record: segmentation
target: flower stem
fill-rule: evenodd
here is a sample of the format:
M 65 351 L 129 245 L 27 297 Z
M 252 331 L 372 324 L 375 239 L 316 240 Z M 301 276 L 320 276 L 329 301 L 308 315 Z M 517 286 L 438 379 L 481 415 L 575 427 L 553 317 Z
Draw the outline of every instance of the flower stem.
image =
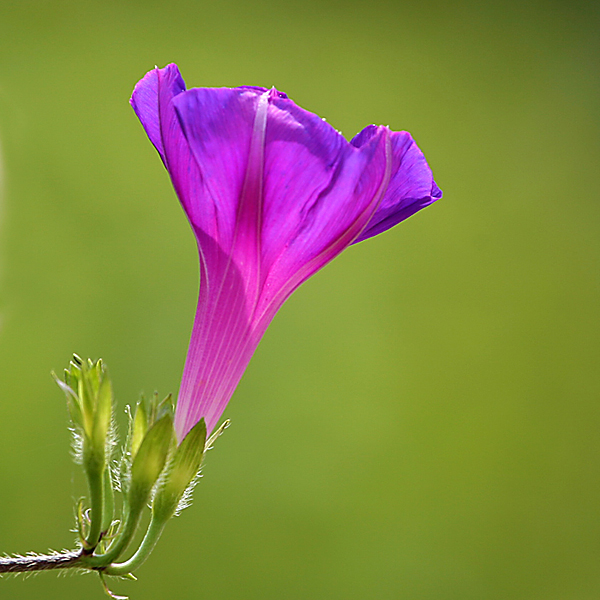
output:
M 113 564 L 104 569 L 104 574 L 114 576 L 121 576 L 126 575 L 136 569 L 143 564 L 154 548 L 166 524 L 166 520 L 158 520 L 153 517 L 142 542 L 137 550 L 131 558 L 123 563 Z
M 91 512 L 90 519 L 91 523 L 88 535 L 84 545 L 87 549 L 92 550 L 96 547 L 100 539 L 103 521 L 104 503 L 104 492 L 103 488 L 104 478 L 104 469 L 100 465 L 95 465 L 86 469 L 90 494 Z
M 125 551 L 135 534 L 141 517 L 141 508 L 137 510 L 129 512 L 126 517 L 121 531 L 114 541 L 108 548 L 104 554 L 90 555 L 85 558 L 85 564 L 90 568 L 96 568 L 105 567 L 118 558 Z

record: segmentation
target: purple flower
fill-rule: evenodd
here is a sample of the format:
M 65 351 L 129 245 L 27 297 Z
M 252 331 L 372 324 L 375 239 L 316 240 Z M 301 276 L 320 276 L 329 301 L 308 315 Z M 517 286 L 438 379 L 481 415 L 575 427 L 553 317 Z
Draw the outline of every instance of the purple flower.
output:
M 298 286 L 352 244 L 385 231 L 442 196 L 423 155 L 408 132 L 392 132 L 386 127 L 368 126 L 350 142 L 321 118 L 297 106 L 282 92 L 255 87 L 223 88 L 196 88 L 187 90 L 176 64 L 151 71 L 136 85 L 131 101 L 132 106 L 161 157 L 196 236 L 200 257 L 200 284 L 199 301 L 176 409 L 175 423 L 179 440 L 204 416 L 209 432 L 215 427 L 270 321 L 283 303 Z

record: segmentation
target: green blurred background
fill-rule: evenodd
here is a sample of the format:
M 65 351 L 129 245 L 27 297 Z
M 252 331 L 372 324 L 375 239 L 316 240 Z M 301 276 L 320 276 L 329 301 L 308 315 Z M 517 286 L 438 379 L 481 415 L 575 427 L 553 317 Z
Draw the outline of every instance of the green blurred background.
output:
M 11 552 L 71 547 L 72 501 L 86 490 L 70 458 L 65 401 L 48 372 L 63 369 L 73 351 L 108 361 L 121 409 L 143 391 L 177 392 L 195 307 L 198 281 L 196 245 L 161 164 L 127 102 L 134 84 L 151 67 L 177 61 L 189 86 L 275 85 L 350 137 L 370 122 L 411 131 L 431 164 L 445 198 L 388 233 L 352 248 L 297 291 L 276 317 L 225 414 L 234 422 L 209 458 L 193 507 L 172 523 L 136 583 L 116 582 L 115 590 L 139 599 L 292 600 L 598 599 L 600 592 L 600 431 L 599 240 L 600 19 L 599 2 L 502 2 L 180 1 L 3 1 L 0 5 L 0 140 L 4 175 L 0 225 L 0 550 Z M 101 598 L 95 577 L 62 578 L 47 573 L 30 580 L 0 580 L 1 599 Z

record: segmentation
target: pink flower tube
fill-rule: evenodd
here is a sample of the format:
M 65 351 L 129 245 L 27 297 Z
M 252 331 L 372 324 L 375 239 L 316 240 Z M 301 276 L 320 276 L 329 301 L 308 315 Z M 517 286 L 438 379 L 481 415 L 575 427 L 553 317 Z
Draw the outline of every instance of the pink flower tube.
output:
M 350 142 L 318 116 L 299 107 L 282 92 L 255 87 L 223 88 L 195 88 L 187 90 L 176 64 L 150 71 L 136 86 L 131 99 L 132 106 L 161 157 L 197 239 L 200 258 L 200 288 L 198 305 L 176 408 L 175 427 L 180 441 L 203 416 L 210 433 L 222 414 L 270 321 L 284 302 L 298 286 L 352 244 L 385 231 L 441 197 L 424 156 L 408 132 L 392 132 L 386 127 L 368 126 Z

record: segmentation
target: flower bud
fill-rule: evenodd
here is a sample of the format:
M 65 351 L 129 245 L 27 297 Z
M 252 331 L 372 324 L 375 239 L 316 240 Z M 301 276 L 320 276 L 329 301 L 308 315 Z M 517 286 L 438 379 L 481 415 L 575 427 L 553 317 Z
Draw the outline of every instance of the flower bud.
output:
M 113 404 L 113 394 L 111 381 L 107 371 L 101 360 L 94 362 L 89 359 L 85 362 L 75 354 L 68 368 L 64 374 L 64 382 L 60 380 L 54 375 L 55 380 L 66 396 L 69 413 L 74 427 L 75 433 L 82 441 L 83 460 L 86 464 L 86 468 L 90 468 L 102 470 L 106 462 L 110 444 Z

